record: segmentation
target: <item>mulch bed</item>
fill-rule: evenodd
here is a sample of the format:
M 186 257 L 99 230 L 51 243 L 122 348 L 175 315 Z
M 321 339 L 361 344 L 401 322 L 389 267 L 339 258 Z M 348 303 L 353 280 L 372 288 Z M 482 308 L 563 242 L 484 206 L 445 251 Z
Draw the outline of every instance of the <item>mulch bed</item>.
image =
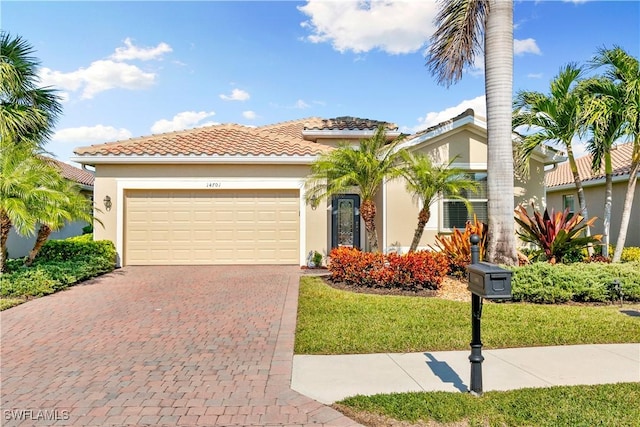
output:
M 471 300 L 471 294 L 468 290 L 466 280 L 457 279 L 449 276 L 445 277 L 439 290 L 423 290 L 413 291 L 394 288 L 374 287 L 366 287 L 350 285 L 342 282 L 334 282 L 330 280 L 328 275 L 323 275 L 322 279 L 330 286 L 334 288 L 351 292 L 358 293 L 381 295 L 410 296 L 415 297 L 435 297 L 450 300 L 467 302 Z

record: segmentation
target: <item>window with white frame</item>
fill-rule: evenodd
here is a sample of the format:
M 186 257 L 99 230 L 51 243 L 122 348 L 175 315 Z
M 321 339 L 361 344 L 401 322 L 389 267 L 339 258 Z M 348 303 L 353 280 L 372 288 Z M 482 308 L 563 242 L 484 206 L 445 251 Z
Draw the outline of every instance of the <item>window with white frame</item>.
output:
M 447 198 L 447 194 L 443 195 L 442 206 L 442 217 L 441 228 L 444 230 L 452 230 L 454 227 L 458 229 L 464 229 L 467 221 L 472 220 L 475 213 L 477 220 L 486 223 L 488 222 L 487 205 L 487 172 L 466 172 L 468 179 L 472 179 L 478 183 L 478 187 L 476 191 L 463 190 L 460 195 L 468 200 L 471 206 L 472 210 L 468 209 L 466 204 L 459 200 Z
M 568 218 L 570 218 L 574 215 L 575 211 L 575 202 L 574 195 L 564 195 L 562 196 L 563 202 L 563 210 L 569 209 L 569 213 Z

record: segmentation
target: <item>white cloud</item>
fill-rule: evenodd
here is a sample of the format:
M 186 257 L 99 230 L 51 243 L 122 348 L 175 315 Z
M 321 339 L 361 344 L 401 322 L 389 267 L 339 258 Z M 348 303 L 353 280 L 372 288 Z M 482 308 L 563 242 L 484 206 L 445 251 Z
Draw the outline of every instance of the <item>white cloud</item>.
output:
M 407 130 L 413 133 L 420 131 L 443 122 L 457 116 L 469 108 L 473 109 L 476 116 L 486 117 L 486 100 L 484 95 L 471 99 L 462 101 L 457 105 L 438 112 L 429 112 L 424 117 L 418 118 L 419 124 Z
M 87 126 L 61 129 L 53 135 L 52 140 L 61 142 L 79 144 L 92 144 L 104 142 L 122 140 L 131 138 L 132 135 L 130 131 L 124 128 L 119 129 L 111 126 L 98 125 L 89 127 Z
M 245 101 L 249 99 L 250 97 L 249 93 L 243 90 L 239 89 L 233 89 L 230 95 L 220 94 L 219 97 L 224 100 L 227 101 Z
M 52 70 L 48 68 L 42 68 L 40 74 L 41 83 L 46 86 L 54 86 L 60 89 L 73 92 L 82 90 L 81 99 L 90 99 L 100 92 L 115 88 L 120 88 L 132 90 L 145 89 L 155 84 L 156 73 L 148 73 L 133 65 L 106 60 L 99 60 L 91 63 L 89 67 L 66 73 Z
M 255 112 L 250 110 L 242 112 L 242 116 L 247 119 L 252 120 L 256 118 L 257 116 Z
M 302 100 L 300 99 L 298 100 L 297 100 L 293 107 L 293 108 L 298 109 L 306 109 L 310 107 L 311 106 Z
M 170 120 L 162 119 L 154 123 L 151 128 L 151 132 L 155 134 L 175 131 L 192 128 L 213 125 L 219 123 L 208 121 L 210 122 L 199 123 L 206 118 L 214 116 L 216 112 L 204 112 L 186 111 L 177 114 Z
M 124 41 L 125 47 L 119 47 L 115 49 L 115 53 L 110 58 L 116 61 L 139 60 L 146 61 L 154 59 L 159 59 L 162 55 L 174 51 L 167 43 L 162 42 L 154 47 L 141 47 L 135 46 L 130 38 L 126 38 Z
M 539 79 L 543 77 L 543 73 L 530 73 L 526 75 L 528 76 L 526 77 L 534 79 Z
M 529 38 L 522 40 L 514 39 L 514 55 L 522 55 L 526 53 L 530 53 L 538 55 L 541 55 L 541 51 L 538 46 L 534 38 Z
M 392 54 L 399 54 L 416 52 L 426 43 L 434 30 L 433 20 L 437 12 L 437 4 L 433 1 L 412 2 L 391 0 L 382 0 L 331 2 L 320 0 L 308 0 L 306 5 L 297 8 L 310 18 L 300 25 L 312 33 L 305 38 L 312 43 L 330 42 L 335 50 L 342 52 L 351 51 L 355 53 L 367 52 L 376 48 Z

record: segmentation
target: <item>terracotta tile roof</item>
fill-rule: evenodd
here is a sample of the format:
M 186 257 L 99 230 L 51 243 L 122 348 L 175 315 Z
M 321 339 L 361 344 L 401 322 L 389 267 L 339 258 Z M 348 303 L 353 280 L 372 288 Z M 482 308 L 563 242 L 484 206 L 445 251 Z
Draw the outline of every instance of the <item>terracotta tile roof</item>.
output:
M 329 119 L 321 119 L 315 118 L 307 120 L 304 126 L 304 130 L 375 130 L 381 125 L 387 129 L 393 131 L 398 129 L 397 124 L 382 121 L 345 116 Z
M 633 143 L 618 144 L 611 152 L 613 176 L 619 176 L 629 174 L 631 157 L 633 147 Z M 559 165 L 545 174 L 545 183 L 548 188 L 570 184 L 574 183 L 573 177 L 568 161 Z M 591 170 L 592 155 L 589 154 L 576 159 L 579 175 L 583 182 L 604 178 L 604 168 L 597 172 Z
M 316 155 L 329 150 L 330 147 L 304 140 L 301 133 L 305 120 L 299 120 L 255 128 L 234 124 L 224 124 L 136 138 L 128 140 L 77 148 L 74 153 L 81 155 L 168 155 L 174 156 L 187 155 L 219 155 L 256 156 L 295 156 Z
M 94 185 L 94 175 L 90 172 L 70 165 L 61 161 L 48 157 L 43 158 L 55 167 L 59 169 L 63 177 L 67 179 L 83 185 L 92 186 Z

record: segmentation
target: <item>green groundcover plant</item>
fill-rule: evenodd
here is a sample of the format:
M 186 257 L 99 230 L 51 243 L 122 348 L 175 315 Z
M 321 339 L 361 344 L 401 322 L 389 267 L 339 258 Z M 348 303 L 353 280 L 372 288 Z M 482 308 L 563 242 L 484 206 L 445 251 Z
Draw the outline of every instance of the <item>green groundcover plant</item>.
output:
M 47 242 L 31 267 L 25 267 L 22 260 L 10 260 L 8 264 L 8 272 L 0 276 L 0 296 L 3 300 L 0 305 L 2 309 L 15 305 L 30 299 L 50 294 L 64 289 L 77 283 L 111 271 L 115 268 L 116 252 L 113 243 L 109 241 L 93 241 L 90 234 L 78 237 L 61 240 L 56 240 Z

